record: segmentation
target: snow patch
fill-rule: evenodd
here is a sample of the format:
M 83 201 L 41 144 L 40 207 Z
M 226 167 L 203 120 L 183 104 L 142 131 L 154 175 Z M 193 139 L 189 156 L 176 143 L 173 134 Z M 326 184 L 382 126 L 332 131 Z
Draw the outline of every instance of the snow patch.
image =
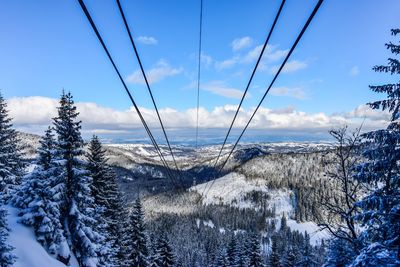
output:
M 46 250 L 37 242 L 33 229 L 25 226 L 19 223 L 18 210 L 10 206 L 6 206 L 8 213 L 7 220 L 8 226 L 10 230 L 9 240 L 9 244 L 15 248 L 13 252 L 17 257 L 14 267 L 57 267 L 65 267 L 65 265 L 48 254 Z M 79 267 L 75 259 L 71 259 L 70 267 Z

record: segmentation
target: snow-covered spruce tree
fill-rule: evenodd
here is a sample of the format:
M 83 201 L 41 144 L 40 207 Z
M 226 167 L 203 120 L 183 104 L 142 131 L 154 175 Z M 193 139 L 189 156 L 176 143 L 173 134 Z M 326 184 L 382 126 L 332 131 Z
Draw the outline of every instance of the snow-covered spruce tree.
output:
M 292 267 L 296 266 L 296 263 L 297 259 L 295 250 L 293 246 L 293 245 L 288 248 L 287 248 L 285 252 L 286 252 L 281 262 L 281 266 L 284 267 Z
M 62 207 L 62 220 L 65 224 L 67 236 L 71 242 L 71 246 L 79 262 L 80 266 L 96 266 L 103 263 L 101 262 L 102 250 L 101 244 L 105 238 L 95 231 L 96 220 L 94 218 L 94 200 L 91 193 L 91 180 L 85 167 L 85 163 L 80 158 L 83 154 L 83 142 L 80 131 L 81 129 L 81 122 L 77 120 L 78 114 L 71 93 L 65 94 L 63 91 L 60 101 L 60 105 L 58 108 L 58 115 L 54 120 L 54 127 L 57 134 L 56 148 L 59 156 L 60 172 L 65 182 L 66 187 L 65 203 Z
M 147 244 L 147 239 L 145 230 L 144 219 L 144 215 L 139 197 L 135 202 L 130 218 L 130 224 L 129 233 L 131 245 L 130 248 L 131 248 L 130 257 L 131 266 L 140 266 L 140 267 L 148 265 L 148 256 L 149 256 Z M 167 244 L 165 239 L 161 239 L 160 244 Z M 161 249 L 167 249 L 166 247 Z M 164 253 L 164 250 L 160 251 Z
M 7 214 L 7 211 L 4 206 L 4 201 L 3 196 L 0 192 L 0 266 L 3 267 L 11 267 L 17 258 L 12 254 L 13 248 L 8 243 L 7 245 L 7 240 L 9 235 L 9 231 L 6 218 Z
M 348 127 L 342 127 L 342 128 L 331 130 L 330 134 L 336 142 L 336 147 L 333 153 L 333 157 L 328 159 L 326 163 L 334 167 L 334 169 L 326 173 L 330 180 L 338 187 L 335 191 L 335 198 L 327 197 L 321 202 L 322 209 L 335 218 L 330 220 L 326 219 L 319 222 L 320 229 L 327 229 L 331 235 L 333 239 L 328 249 L 333 250 L 329 254 L 329 266 L 337 266 L 335 263 L 335 258 L 341 263 L 349 264 L 354 258 L 359 251 L 360 244 L 359 239 L 359 234 L 354 217 L 358 212 L 359 209 L 356 204 L 363 189 L 361 182 L 354 179 L 353 174 L 354 167 L 359 163 L 360 157 L 360 128 L 352 133 L 348 133 Z M 340 256 L 334 256 L 334 250 L 343 255 Z M 346 249 L 346 255 L 343 254 L 343 249 Z M 341 246 L 336 248 L 335 246 Z
M 166 236 L 165 237 L 164 235 L 159 238 L 158 243 L 156 249 L 156 254 L 154 257 L 154 263 L 152 263 L 152 266 L 163 267 L 170 267 L 175 266 L 175 257 L 173 253 L 172 249 Z
M 248 256 L 249 260 L 249 267 L 264 267 L 265 265 L 263 259 L 261 255 L 261 251 L 259 238 L 257 235 L 253 235 L 250 240 L 250 244 L 249 251 L 250 255 Z
M 279 267 L 280 265 L 280 255 L 279 255 L 277 243 L 278 235 L 274 234 L 271 238 L 271 253 L 269 256 L 269 266 L 274 267 Z
M 94 198 L 94 201 L 97 206 L 106 207 L 108 204 L 108 193 L 109 188 L 108 183 L 108 175 L 107 160 L 105 156 L 105 151 L 102 146 L 100 141 L 97 136 L 93 136 L 88 146 L 88 151 L 86 155 L 87 161 L 87 169 L 92 180 L 92 194 Z
M 19 142 L 16 131 L 12 127 L 12 118 L 8 116 L 7 104 L 0 91 L 0 190 L 7 198 L 7 194 L 11 188 L 13 188 L 20 183 L 20 179 L 23 174 L 23 169 L 25 165 L 22 160 L 22 156 L 21 147 L 17 145 Z
M 54 136 L 50 127 L 49 127 L 40 141 L 40 145 L 37 152 L 36 166 L 32 172 L 23 177 L 21 185 L 12 199 L 14 204 L 20 209 L 21 222 L 34 228 L 37 240 L 52 254 L 56 256 L 59 260 L 69 258 L 70 252 L 64 234 L 61 218 L 60 206 L 62 203 L 64 192 L 64 185 L 60 179 L 55 151 L 55 143 Z
M 96 216 L 101 226 L 100 231 L 106 232 L 104 246 L 109 247 L 108 257 L 110 262 L 119 266 L 130 266 L 129 261 L 129 257 L 132 251 L 129 229 L 130 225 L 126 206 L 116 180 L 116 174 L 107 164 L 107 159 L 105 154 L 105 150 L 97 136 L 94 136 L 88 146 L 88 152 L 86 155 L 88 163 L 87 168 L 92 179 L 92 193 L 94 200 L 96 212 Z
M 22 154 L 18 142 L 17 133 L 12 127 L 11 119 L 8 114 L 6 102 L 0 92 L 0 266 L 11 266 L 15 259 L 12 253 L 12 247 L 7 244 L 7 239 L 9 234 L 9 230 L 7 226 L 7 211 L 5 208 L 6 201 L 10 196 L 10 192 L 20 183 L 20 179 L 23 173 L 24 164 L 22 160 Z
M 113 256 L 118 264 L 122 267 L 130 267 L 130 259 L 129 257 L 132 250 L 131 241 L 129 231 L 130 224 L 129 221 L 129 216 L 124 199 L 121 192 L 120 192 L 116 183 L 112 183 L 116 190 L 112 191 L 116 193 L 115 197 L 111 198 L 109 202 L 110 207 L 112 212 L 110 218 L 113 218 L 108 221 L 110 237 L 115 239 L 112 245 L 115 254 Z
M 107 164 L 107 159 L 101 143 L 97 136 L 93 136 L 88 146 L 88 152 L 86 153 L 87 163 L 86 167 L 92 180 L 91 189 L 94 200 L 95 217 L 97 221 L 96 230 L 102 233 L 105 238 L 102 243 L 103 251 L 103 261 L 116 265 L 117 263 L 117 255 L 121 248 L 118 244 L 118 228 L 121 224 L 117 221 L 123 218 L 119 212 L 121 209 L 118 202 L 119 192 L 115 179 L 116 179 L 115 174 Z
M 363 136 L 367 139 L 363 155 L 366 161 L 359 165 L 356 170 L 355 178 L 360 181 L 369 184 L 374 187 L 373 191 L 361 200 L 358 204 L 362 209 L 362 213 L 356 217 L 362 224 L 365 228 L 361 235 L 361 239 L 363 243 L 361 251 L 353 263 L 354 266 L 379 266 L 400 265 L 400 162 L 400 82 L 373 86 L 369 87 L 374 92 L 386 94 L 386 99 L 369 103 L 372 108 L 384 110 L 389 112 L 391 116 L 390 123 L 386 129 L 369 132 Z M 394 58 L 400 54 L 400 44 L 388 43 L 386 46 L 394 56 L 388 59 L 388 64 L 373 67 L 373 71 L 386 73 L 394 75 L 398 78 L 400 73 L 400 63 L 399 58 Z M 393 29 L 390 33 L 397 38 L 400 33 L 400 29 Z
M 24 163 L 22 160 L 22 156 L 21 147 L 19 146 L 19 142 L 16 131 L 12 127 L 12 119 L 8 116 L 7 104 L 0 91 L 0 193 L 4 194 L 5 198 L 9 197 L 10 190 L 20 183 L 20 179 L 23 175 Z
M 216 267 L 229 267 L 230 265 L 226 249 L 223 247 L 220 251 L 216 259 L 215 266 Z
M 301 251 L 301 255 L 300 259 L 296 264 L 296 266 L 309 267 L 313 267 L 318 266 L 318 262 L 317 262 L 315 253 L 311 244 L 310 243 L 310 237 L 308 233 L 306 231 L 304 234 L 304 238 Z
M 227 252 L 228 262 L 230 267 L 235 267 L 239 265 L 240 259 L 240 254 L 238 242 L 236 237 L 235 234 L 232 234 L 230 241 L 228 245 Z

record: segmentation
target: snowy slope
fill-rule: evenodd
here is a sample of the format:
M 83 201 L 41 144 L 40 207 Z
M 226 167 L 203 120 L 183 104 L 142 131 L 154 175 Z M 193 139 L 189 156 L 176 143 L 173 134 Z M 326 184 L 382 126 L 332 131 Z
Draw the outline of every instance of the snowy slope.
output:
M 18 210 L 10 206 L 7 207 L 8 213 L 7 221 L 10 229 L 9 243 L 15 248 L 13 252 L 17 257 L 17 262 L 13 265 L 16 267 L 64 267 L 67 266 L 52 257 L 46 251 L 36 240 L 35 235 L 32 229 L 23 225 L 18 222 L 19 218 L 17 214 Z M 78 264 L 76 262 L 72 262 L 71 267 L 78 267 Z
M 197 191 L 201 195 L 204 191 L 203 198 L 203 205 L 218 204 L 222 204 L 229 205 L 241 208 L 252 208 L 257 209 L 262 203 L 256 204 L 245 199 L 246 194 L 255 191 L 263 192 L 268 194 L 267 207 L 275 210 L 275 217 L 268 220 L 275 220 L 276 228 L 279 229 L 280 225 L 280 220 L 283 214 L 288 217 L 287 222 L 288 227 L 292 230 L 296 230 L 303 233 L 306 231 L 310 236 L 310 240 L 313 245 L 320 243 L 321 239 L 328 239 L 330 234 L 326 231 L 321 231 L 316 223 L 312 222 L 305 222 L 299 223 L 290 218 L 294 213 L 294 209 L 295 201 L 293 191 L 284 189 L 274 190 L 269 189 L 265 186 L 266 181 L 262 179 L 248 179 L 243 175 L 238 173 L 232 172 L 216 180 L 211 188 L 212 181 L 189 188 L 193 191 Z

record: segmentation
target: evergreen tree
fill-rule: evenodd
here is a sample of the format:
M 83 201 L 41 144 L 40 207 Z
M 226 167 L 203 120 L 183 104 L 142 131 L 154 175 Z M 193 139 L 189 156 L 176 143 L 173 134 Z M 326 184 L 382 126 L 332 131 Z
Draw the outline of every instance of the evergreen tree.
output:
M 286 252 L 282 261 L 281 267 L 292 267 L 296 266 L 296 263 L 297 259 L 295 250 L 292 245 L 286 251 Z
M 70 252 L 64 235 L 63 227 L 61 223 L 61 215 L 59 206 L 63 192 L 63 185 L 60 183 L 57 165 L 57 160 L 55 157 L 55 143 L 54 136 L 50 127 L 49 127 L 40 141 L 40 145 L 37 152 L 38 156 L 36 160 L 36 166 L 34 170 L 24 177 L 21 185 L 13 198 L 14 204 L 21 209 L 22 223 L 33 227 L 35 231 L 37 240 L 52 254 L 64 262 L 68 262 Z
M 19 142 L 16 131 L 12 127 L 11 119 L 8 114 L 7 106 L 6 102 L 1 93 L 0 94 L 0 193 L 4 194 L 6 198 L 9 196 L 10 190 L 20 183 L 20 179 L 23 174 L 24 163 L 22 160 L 22 154 L 21 149 L 18 145 Z
M 122 207 L 118 207 L 119 203 L 118 195 L 119 191 L 115 179 L 115 174 L 107 164 L 107 159 L 101 143 L 97 136 L 93 136 L 88 146 L 88 152 L 86 153 L 87 163 L 86 167 L 92 181 L 91 186 L 91 190 L 94 201 L 95 217 L 97 221 L 96 230 L 102 233 L 105 238 L 102 243 L 103 251 L 102 263 L 116 264 L 117 258 L 121 248 L 118 242 L 118 228 L 120 223 L 117 221 L 124 217 L 120 213 Z
M 8 199 L 12 190 L 20 183 L 20 179 L 23 173 L 24 164 L 22 160 L 22 156 L 20 148 L 18 145 L 19 140 L 18 140 L 16 131 L 12 127 L 11 119 L 8 115 L 7 104 L 0 92 L 0 266 L 4 266 L 7 267 L 12 265 L 15 260 L 15 257 L 12 253 L 13 248 L 7 244 L 7 239 L 9 234 L 9 230 L 7 226 L 7 210 L 5 209 L 6 199 Z
M 229 261 L 226 249 L 224 248 L 222 248 L 217 258 L 216 259 L 215 267 L 229 267 Z
M 58 115 L 54 120 L 54 125 L 57 136 L 57 150 L 60 160 L 60 172 L 65 184 L 65 205 L 63 205 L 62 217 L 65 222 L 68 229 L 68 236 L 76 256 L 81 266 L 95 266 L 100 263 L 98 258 L 102 249 L 100 245 L 104 238 L 99 233 L 95 231 L 96 220 L 94 218 L 94 200 L 91 193 L 91 180 L 86 169 L 83 162 L 80 158 L 83 154 L 83 141 L 80 133 L 81 127 L 81 122 L 77 120 L 78 114 L 71 94 L 63 92 L 58 109 Z
M 331 239 L 329 244 L 328 251 L 324 265 L 324 266 L 328 267 L 343 266 L 348 266 L 349 264 L 354 258 L 356 256 L 353 249 L 351 247 L 346 240 L 338 238 L 335 238 Z
M 141 203 L 139 197 L 135 202 L 131 215 L 130 224 L 131 252 L 130 254 L 131 266 L 148 266 L 148 254 L 147 239 L 145 231 L 144 220 L 144 215 L 142 209 Z
M 4 195 L 0 194 L 0 266 L 3 267 L 11 267 L 17 258 L 12 254 L 13 247 L 7 244 L 7 240 L 9 235 L 8 231 L 9 231 L 7 224 L 6 215 L 7 217 L 7 211 L 4 206 L 4 201 L 3 196 Z
M 239 265 L 240 259 L 240 254 L 238 246 L 238 243 L 235 235 L 233 234 L 229 243 L 227 250 L 227 256 L 229 265 L 228 266 L 232 267 L 236 267 Z
M 362 213 L 356 217 L 362 224 L 366 228 L 361 235 L 361 239 L 363 244 L 361 251 L 353 263 L 354 266 L 378 266 L 400 265 L 400 172 L 399 168 L 400 156 L 400 120 L 400 82 L 369 87 L 374 92 L 386 94 L 386 99 L 368 104 L 374 109 L 379 109 L 388 111 L 391 114 L 390 123 L 386 129 L 374 131 L 363 135 L 367 139 L 363 156 L 367 160 L 358 166 L 355 178 L 374 187 L 373 191 L 361 200 L 358 204 L 362 209 Z M 388 58 L 388 65 L 374 66 L 373 71 L 399 75 L 400 73 L 400 63 L 399 58 Z M 400 52 L 400 44 L 387 43 L 386 46 L 394 56 L 398 56 Z M 400 29 L 393 29 L 391 32 L 394 37 L 400 34 Z
M 107 179 L 109 178 L 107 165 L 107 160 L 105 156 L 105 151 L 102 146 L 100 141 L 97 136 L 93 136 L 88 146 L 88 152 L 86 156 L 88 162 L 86 166 L 90 176 L 92 179 L 92 193 L 96 206 L 107 207 L 108 201 L 108 192 L 109 188 L 108 184 L 109 182 Z
M 121 193 L 118 188 L 117 184 L 113 182 L 115 189 L 113 192 L 116 192 L 115 197 L 110 199 L 110 205 L 112 213 L 111 212 L 109 223 L 108 221 L 110 235 L 113 239 L 112 247 L 114 248 L 114 257 L 121 267 L 126 267 L 130 266 L 130 255 L 132 251 L 132 248 L 129 230 L 130 225 L 128 213 L 125 207 L 125 202 Z
M 280 231 L 284 231 L 288 228 L 287 225 L 287 219 L 285 215 L 286 214 L 282 214 L 280 225 Z
M 315 258 L 315 252 L 314 254 L 313 248 L 310 243 L 310 237 L 308 233 L 306 231 L 304 234 L 304 239 L 302 249 L 302 254 L 300 259 L 297 263 L 296 265 L 298 266 L 305 267 L 310 267 L 317 266 L 317 262 Z
M 279 267 L 280 265 L 280 256 L 278 252 L 277 239 L 278 237 L 275 233 L 271 238 L 271 253 L 269 257 L 269 266 L 274 267 Z
M 167 238 L 163 235 L 158 241 L 154 263 L 152 266 L 163 267 L 171 267 L 175 265 L 175 257 L 172 250 Z
M 250 252 L 249 259 L 249 267 L 263 267 L 265 266 L 261 255 L 261 251 L 260 246 L 259 239 L 257 235 L 253 235 L 252 239 L 251 237 L 249 252 Z

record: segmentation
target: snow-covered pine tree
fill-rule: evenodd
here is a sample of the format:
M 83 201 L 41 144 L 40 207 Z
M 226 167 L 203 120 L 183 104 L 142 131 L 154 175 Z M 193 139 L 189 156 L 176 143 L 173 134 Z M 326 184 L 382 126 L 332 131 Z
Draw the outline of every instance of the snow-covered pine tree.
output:
M 15 186 L 19 184 L 24 171 L 24 167 L 25 165 L 22 159 L 21 147 L 19 146 L 19 142 L 16 131 L 12 127 L 12 119 L 8 116 L 7 104 L 0 91 L 0 191 L 7 199 L 11 189 L 15 188 Z
M 391 116 L 390 123 L 386 129 L 370 132 L 364 135 L 367 140 L 365 145 L 365 149 L 363 155 L 366 160 L 356 168 L 357 173 L 354 177 L 360 181 L 369 184 L 375 189 L 357 204 L 362 208 L 361 214 L 356 217 L 362 224 L 365 228 L 361 236 L 363 244 L 361 251 L 353 263 L 354 266 L 378 266 L 400 265 L 400 152 L 400 82 L 373 86 L 369 87 L 374 92 L 386 94 L 386 99 L 369 103 L 370 107 L 374 109 L 380 109 L 389 112 Z M 400 54 L 400 45 L 391 42 L 385 45 L 395 57 L 388 58 L 388 65 L 373 66 L 374 72 L 381 72 L 399 76 L 400 72 L 400 63 L 399 58 L 394 58 Z M 391 32 L 393 36 L 397 37 L 400 33 L 400 29 L 393 29 Z
M 264 267 L 265 265 L 263 259 L 261 255 L 261 251 L 259 238 L 257 235 L 253 235 L 250 240 L 250 244 L 249 251 L 250 255 L 248 256 L 249 260 L 249 267 Z
M 224 246 L 220 251 L 217 258 L 216 257 L 215 267 L 228 267 L 230 266 L 229 263 L 228 255 L 226 250 Z
M 131 266 L 148 266 L 148 256 L 149 256 L 147 244 L 147 239 L 145 230 L 144 219 L 144 215 L 139 197 L 135 202 L 130 218 L 130 228 L 129 228 L 131 243 L 131 249 L 130 256 Z M 162 239 L 161 244 L 167 243 Z
M 3 267 L 11 267 L 15 261 L 17 259 L 16 258 L 12 252 L 14 248 L 10 246 L 7 242 L 8 237 L 9 235 L 9 231 L 6 218 L 7 214 L 7 211 L 4 206 L 4 201 L 3 196 L 0 192 L 0 266 Z
M 88 151 L 86 154 L 87 162 L 87 169 L 92 179 L 92 194 L 96 205 L 104 208 L 107 206 L 108 196 L 108 192 L 109 188 L 108 185 L 109 181 L 106 179 L 110 178 L 108 176 L 107 160 L 105 155 L 105 151 L 102 146 L 100 141 L 97 136 L 94 135 L 91 140 L 88 146 Z
M 130 259 L 129 257 L 132 249 L 129 231 L 130 224 L 129 220 L 129 216 L 124 199 L 121 192 L 120 192 L 116 183 L 113 183 L 115 195 L 115 197 L 110 198 L 109 203 L 112 212 L 110 216 L 111 220 L 108 221 L 109 226 L 109 230 L 110 236 L 115 240 L 112 244 L 113 250 L 114 255 L 113 256 L 118 264 L 122 267 L 130 267 Z
M 163 267 L 171 267 L 175 266 L 175 257 L 173 253 L 172 249 L 166 236 L 163 235 L 159 238 L 158 243 L 156 249 L 156 254 L 154 258 L 154 264 L 152 264 L 152 266 Z
M 74 252 L 81 266 L 96 266 L 100 264 L 99 257 L 102 250 L 101 243 L 105 238 L 95 231 L 96 220 L 94 218 L 94 200 L 91 193 L 91 179 L 88 175 L 84 162 L 80 158 L 83 154 L 83 142 L 80 131 L 81 129 L 81 121 L 76 120 L 79 114 L 76 109 L 71 93 L 65 94 L 63 91 L 60 101 L 60 105 L 58 108 L 58 115 L 54 120 L 54 125 L 57 136 L 57 149 L 60 159 L 60 170 L 66 186 L 66 192 L 65 203 L 62 215 L 63 220 L 68 231 L 66 231 Z
M 103 264 L 107 263 L 116 265 L 117 261 L 116 257 L 119 252 L 120 248 L 117 242 L 118 235 L 117 228 L 121 224 L 117 222 L 122 218 L 120 214 L 116 214 L 120 211 L 120 207 L 117 207 L 118 203 L 118 187 L 115 180 L 115 174 L 107 164 L 107 159 L 105 155 L 105 151 L 100 141 L 97 136 L 93 136 L 88 146 L 88 152 L 86 153 L 87 163 L 86 167 L 90 176 L 92 181 L 91 186 L 92 195 L 94 199 L 95 219 L 97 220 L 96 229 L 99 232 L 105 237 L 101 245 L 103 253 L 102 260 Z
M 22 155 L 20 147 L 18 145 L 18 140 L 16 131 L 12 127 L 11 119 L 8 114 L 7 105 L 0 91 L 0 266 L 4 266 L 7 267 L 12 265 L 15 260 L 15 258 L 12 252 L 13 248 L 7 244 L 8 235 L 9 230 L 7 226 L 7 211 L 5 208 L 6 201 L 10 196 L 10 192 L 20 183 L 20 179 L 23 174 L 24 163 L 22 160 Z
M 310 243 L 310 235 L 306 232 L 304 232 L 304 240 L 302 245 L 301 254 L 300 260 L 296 263 L 296 266 L 307 267 L 313 267 L 318 266 L 315 253 L 313 250 L 313 248 Z
M 269 266 L 274 267 L 279 267 L 280 265 L 280 256 L 278 251 L 277 240 L 278 236 L 277 234 L 273 234 L 273 235 L 271 238 L 271 253 L 269 256 Z M 282 228 L 280 229 L 286 229 L 284 228 L 280 227 Z M 284 218 L 283 216 L 282 218 Z M 284 227 L 286 227 L 285 225 Z
M 293 246 L 293 245 L 286 249 L 286 250 L 283 258 L 281 262 L 281 266 L 284 267 L 292 267 L 296 266 L 296 263 L 297 259 L 295 250 Z
M 230 241 L 228 245 L 227 252 L 228 262 L 230 267 L 236 267 L 239 265 L 240 259 L 240 253 L 236 236 L 234 235 L 236 234 L 232 234 Z
M 21 185 L 12 199 L 14 204 L 21 209 L 20 213 L 22 223 L 33 227 L 38 241 L 52 254 L 56 256 L 60 260 L 66 262 L 70 255 L 70 252 L 64 235 L 63 226 L 61 222 L 61 214 L 59 206 L 63 198 L 64 190 L 64 185 L 60 179 L 57 166 L 57 160 L 55 156 L 55 143 L 54 136 L 50 127 L 49 127 L 40 141 L 40 145 L 37 152 L 36 166 L 32 172 L 23 177 Z
M 351 248 L 346 240 L 337 238 L 332 238 L 329 242 L 328 250 L 327 253 L 324 265 L 324 267 L 346 266 L 348 266 L 355 257 L 354 250 Z

